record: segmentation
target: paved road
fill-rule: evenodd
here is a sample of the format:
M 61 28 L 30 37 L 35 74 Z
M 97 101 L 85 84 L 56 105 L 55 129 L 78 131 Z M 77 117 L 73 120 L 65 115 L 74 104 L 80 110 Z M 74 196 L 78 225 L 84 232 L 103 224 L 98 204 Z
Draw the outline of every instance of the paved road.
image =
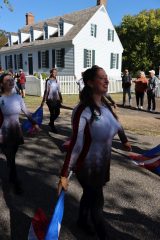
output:
M 33 138 L 25 137 L 25 144 L 18 150 L 17 159 L 18 171 L 23 184 L 24 193 L 23 196 L 15 196 L 10 190 L 7 181 L 7 167 L 3 154 L 0 163 L 0 221 L 0 240 L 27 240 L 28 232 L 31 220 L 37 208 L 41 207 L 44 211 L 49 219 L 57 199 L 56 194 L 56 189 L 59 172 L 63 162 L 64 156 L 60 147 L 63 142 L 70 134 L 70 110 L 64 110 L 57 122 L 59 132 L 58 136 L 52 133 L 48 134 L 48 116 L 45 114 L 43 125 L 43 131 L 37 136 Z M 109 236 L 111 240 L 156 240 L 160 239 L 160 180 L 158 176 L 138 167 L 132 165 L 128 158 L 124 156 L 122 151 L 118 150 L 121 146 L 119 141 L 116 137 L 113 144 L 114 149 L 112 155 L 111 176 L 111 180 L 104 189 L 105 201 L 104 213 Z M 69 190 L 65 198 L 65 212 L 63 220 L 63 224 L 61 230 L 60 240 L 94 240 L 94 238 L 90 238 L 82 233 L 77 228 L 75 223 L 77 218 L 79 200 L 82 192 L 80 187 L 74 176 L 71 179 Z M 156 145 L 160 142 L 158 138 L 139 136 L 128 133 L 129 138 L 133 146 L 133 151 L 138 152 Z

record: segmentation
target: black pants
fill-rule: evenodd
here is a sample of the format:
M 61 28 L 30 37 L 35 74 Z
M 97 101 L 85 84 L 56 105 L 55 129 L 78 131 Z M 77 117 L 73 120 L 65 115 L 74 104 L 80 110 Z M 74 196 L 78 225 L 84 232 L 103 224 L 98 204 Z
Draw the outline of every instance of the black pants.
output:
M 81 185 L 83 189 L 83 194 L 80 201 L 79 216 L 78 222 L 79 221 L 80 221 L 87 224 L 88 220 L 88 219 L 91 215 L 91 219 L 93 223 L 97 234 L 100 240 L 105 240 L 106 238 L 107 233 L 106 232 L 105 221 L 103 215 L 103 210 L 104 200 L 103 191 L 102 187 L 95 187 L 85 186 L 81 184 Z
M 8 145 L 4 146 L 3 144 L 2 149 L 2 151 L 6 157 L 7 161 L 7 164 L 9 168 L 9 181 L 13 183 L 16 183 L 17 181 L 17 174 L 15 160 L 16 154 L 18 149 L 18 145 L 10 145 L 6 146 Z
M 136 98 L 136 100 L 137 106 L 142 106 L 143 108 L 144 98 L 144 92 L 135 92 Z M 139 105 L 139 104 L 140 104 L 141 105 Z
M 58 117 L 60 114 L 60 107 L 61 105 L 59 100 L 55 101 L 56 100 L 52 101 L 54 100 L 47 100 L 47 102 L 46 102 L 50 112 L 50 126 L 54 127 L 54 122 Z
M 152 110 L 150 109 L 155 110 L 156 108 L 155 95 L 155 93 L 151 91 L 149 91 L 147 92 L 148 102 L 148 110 Z M 151 106 L 152 104 L 152 108 Z

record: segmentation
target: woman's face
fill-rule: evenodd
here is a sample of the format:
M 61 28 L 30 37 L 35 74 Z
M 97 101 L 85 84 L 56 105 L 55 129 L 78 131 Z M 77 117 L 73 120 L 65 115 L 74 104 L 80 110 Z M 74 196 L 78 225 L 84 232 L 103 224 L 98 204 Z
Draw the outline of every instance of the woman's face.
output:
M 56 78 L 57 74 L 57 70 L 53 70 L 51 73 L 52 77 L 55 78 Z
M 108 86 L 109 82 L 108 77 L 106 73 L 103 69 L 98 69 L 95 77 L 93 81 L 90 81 L 89 85 L 90 85 L 94 93 L 101 95 L 105 94 L 108 90 Z
M 6 75 L 3 80 L 3 85 L 2 83 L 4 91 L 6 90 L 9 91 L 7 90 L 12 90 L 12 89 L 14 86 L 14 80 L 12 76 L 8 75 Z

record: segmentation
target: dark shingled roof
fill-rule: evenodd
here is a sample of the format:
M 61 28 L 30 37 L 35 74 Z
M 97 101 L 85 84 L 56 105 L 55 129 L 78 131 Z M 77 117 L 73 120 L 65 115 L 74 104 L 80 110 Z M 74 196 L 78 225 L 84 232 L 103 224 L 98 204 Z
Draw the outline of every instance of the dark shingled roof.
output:
M 28 25 L 19 30 L 22 32 L 29 32 L 31 26 L 33 26 L 33 29 L 43 29 L 44 23 L 47 23 L 49 26 L 58 25 L 58 23 L 60 19 L 61 18 L 66 21 L 71 23 L 74 24 L 72 28 L 65 34 L 65 36 L 58 37 L 54 37 L 49 39 L 43 40 L 37 40 L 33 42 L 20 44 L 8 47 L 2 47 L 0 51 L 4 51 L 18 49 L 28 47 L 48 44 L 52 43 L 65 42 L 71 41 L 79 32 L 83 27 L 89 20 L 94 14 L 101 6 L 99 6 L 101 5 L 97 6 L 79 11 L 74 12 L 69 14 L 65 14 L 62 16 L 58 16 L 51 19 L 47 19 L 43 21 L 41 21 L 37 23 L 32 25 Z

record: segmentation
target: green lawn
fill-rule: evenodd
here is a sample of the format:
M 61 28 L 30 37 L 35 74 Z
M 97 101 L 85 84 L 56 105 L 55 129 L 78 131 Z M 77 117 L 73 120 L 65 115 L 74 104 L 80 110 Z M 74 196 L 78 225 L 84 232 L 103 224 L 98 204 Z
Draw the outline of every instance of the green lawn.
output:
M 25 99 L 26 106 L 30 109 L 35 109 L 41 104 L 42 98 L 43 97 L 31 96 L 27 95 Z M 79 95 L 73 94 L 69 94 L 67 95 L 63 95 L 63 105 L 71 107 L 73 107 L 78 103 L 79 99 Z M 112 98 L 116 101 L 114 102 L 118 102 L 122 101 L 122 94 L 120 93 L 116 94 L 111 94 Z

